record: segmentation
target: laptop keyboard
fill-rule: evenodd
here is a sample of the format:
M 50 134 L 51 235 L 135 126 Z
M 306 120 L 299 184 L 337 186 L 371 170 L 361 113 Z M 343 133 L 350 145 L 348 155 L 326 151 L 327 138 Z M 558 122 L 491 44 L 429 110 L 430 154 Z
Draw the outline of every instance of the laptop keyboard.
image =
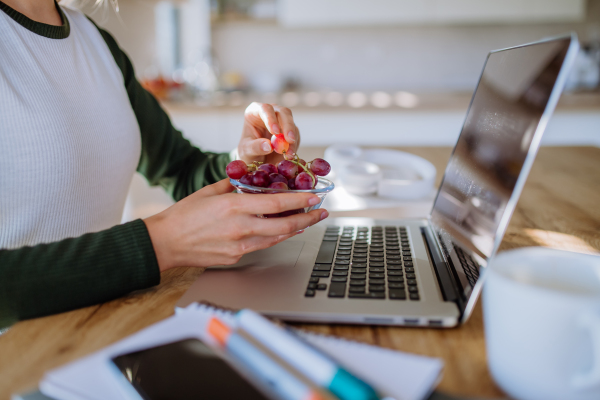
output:
M 463 268 L 463 270 L 471 287 L 474 287 L 479 277 L 479 268 L 478 264 L 474 261 L 472 257 L 459 246 L 453 242 L 451 242 L 453 248 Z M 446 245 L 446 243 L 443 239 L 441 235 L 438 235 L 442 249 L 447 259 L 450 259 L 450 254 Z
M 452 244 L 460 261 L 468 281 L 473 288 L 479 277 L 479 269 L 477 265 L 471 256 L 463 251 L 458 245 Z
M 328 297 L 333 298 L 368 299 L 419 300 L 420 296 L 413 261 L 410 244 L 406 227 L 386 226 L 363 227 L 343 226 L 330 226 L 326 230 L 305 294 L 306 297 L 315 297 L 316 291 L 328 289 Z

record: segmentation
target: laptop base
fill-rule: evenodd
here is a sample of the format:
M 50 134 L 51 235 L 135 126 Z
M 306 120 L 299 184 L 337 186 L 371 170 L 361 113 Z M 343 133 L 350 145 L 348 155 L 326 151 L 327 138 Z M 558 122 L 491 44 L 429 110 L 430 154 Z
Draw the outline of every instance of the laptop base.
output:
M 454 302 L 444 301 L 421 231 L 428 223 L 426 219 L 386 220 L 376 220 L 361 218 L 337 218 L 311 227 L 301 234 L 273 247 L 244 256 L 236 265 L 208 268 L 177 303 L 177 307 L 184 307 L 193 302 L 208 302 L 222 307 L 234 309 L 251 308 L 261 313 L 288 321 L 328 323 L 395 325 L 439 327 L 452 327 L 457 325 L 460 317 L 460 311 Z M 397 289 L 397 281 L 381 282 L 382 271 L 359 277 L 366 281 L 364 298 L 354 297 L 351 291 L 355 286 L 349 283 L 360 281 L 353 278 L 352 267 L 346 270 L 346 286 L 342 297 L 331 297 L 330 289 L 336 280 L 343 280 L 343 269 L 335 270 L 337 257 L 332 261 L 330 270 L 315 274 L 316 265 L 326 265 L 318 262 L 321 246 L 330 226 L 339 226 L 340 239 L 346 227 L 354 227 L 353 243 L 357 241 L 359 227 L 365 228 L 381 227 L 385 233 L 385 227 L 405 227 L 413 256 L 410 269 L 418 288 L 418 300 L 412 300 L 406 284 L 404 298 L 389 298 Z M 386 283 L 383 299 L 377 292 L 372 292 L 378 297 L 369 297 L 370 289 L 382 290 L 369 283 L 372 275 L 377 284 Z M 310 283 L 327 286 L 321 289 L 307 289 Z M 367 266 L 380 265 L 375 258 L 370 258 Z M 319 275 L 318 282 L 310 282 L 314 275 Z M 386 278 L 401 278 L 396 274 Z M 398 270 L 388 270 L 387 274 L 393 273 Z M 380 271 L 379 267 L 368 268 Z

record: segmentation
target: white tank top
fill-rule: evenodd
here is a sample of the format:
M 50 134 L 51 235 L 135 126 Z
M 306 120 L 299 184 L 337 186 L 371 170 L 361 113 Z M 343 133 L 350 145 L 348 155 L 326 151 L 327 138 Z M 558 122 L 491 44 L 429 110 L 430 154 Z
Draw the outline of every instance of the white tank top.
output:
M 98 30 L 81 12 L 62 6 L 70 25 L 70 35 L 63 39 L 50 39 L 29 31 L 0 10 L 0 248 L 7 249 L 55 241 L 105 229 L 120 223 L 128 188 L 140 158 L 141 142 L 139 128 L 123 83 L 123 76 Z

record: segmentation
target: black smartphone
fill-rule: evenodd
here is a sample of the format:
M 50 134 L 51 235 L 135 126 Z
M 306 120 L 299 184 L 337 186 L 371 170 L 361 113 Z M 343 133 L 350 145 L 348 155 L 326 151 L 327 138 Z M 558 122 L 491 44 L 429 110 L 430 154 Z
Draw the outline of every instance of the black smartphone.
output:
M 259 389 L 260 385 L 256 382 L 250 384 L 248 375 L 244 376 L 241 371 L 235 369 L 219 355 L 198 339 L 187 339 L 123 355 L 117 357 L 111 360 L 143 400 L 148 400 L 231 399 L 266 400 L 270 398 L 265 396 Z

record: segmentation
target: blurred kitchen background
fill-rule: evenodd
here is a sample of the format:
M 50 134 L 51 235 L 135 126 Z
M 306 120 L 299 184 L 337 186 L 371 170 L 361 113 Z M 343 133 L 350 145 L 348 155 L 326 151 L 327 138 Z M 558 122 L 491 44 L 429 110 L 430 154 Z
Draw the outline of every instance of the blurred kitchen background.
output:
M 291 108 L 301 132 L 303 146 L 325 146 L 342 143 L 370 146 L 453 146 L 460 131 L 470 99 L 488 52 L 572 31 L 578 34 L 582 48 L 564 94 L 545 134 L 543 145 L 600 145 L 600 0 L 179 0 L 165 1 L 143 0 L 118 0 L 118 14 L 114 13 L 112 0 L 97 8 L 92 0 L 78 2 L 79 6 L 100 25 L 112 33 L 133 62 L 139 80 L 160 99 L 176 126 L 195 144 L 206 150 L 229 151 L 238 145 L 245 107 L 253 101 L 283 104 Z M 149 215 L 171 203 L 159 189 L 148 191 L 142 178 L 136 176 L 131 188 L 141 194 L 129 202 L 127 219 Z

